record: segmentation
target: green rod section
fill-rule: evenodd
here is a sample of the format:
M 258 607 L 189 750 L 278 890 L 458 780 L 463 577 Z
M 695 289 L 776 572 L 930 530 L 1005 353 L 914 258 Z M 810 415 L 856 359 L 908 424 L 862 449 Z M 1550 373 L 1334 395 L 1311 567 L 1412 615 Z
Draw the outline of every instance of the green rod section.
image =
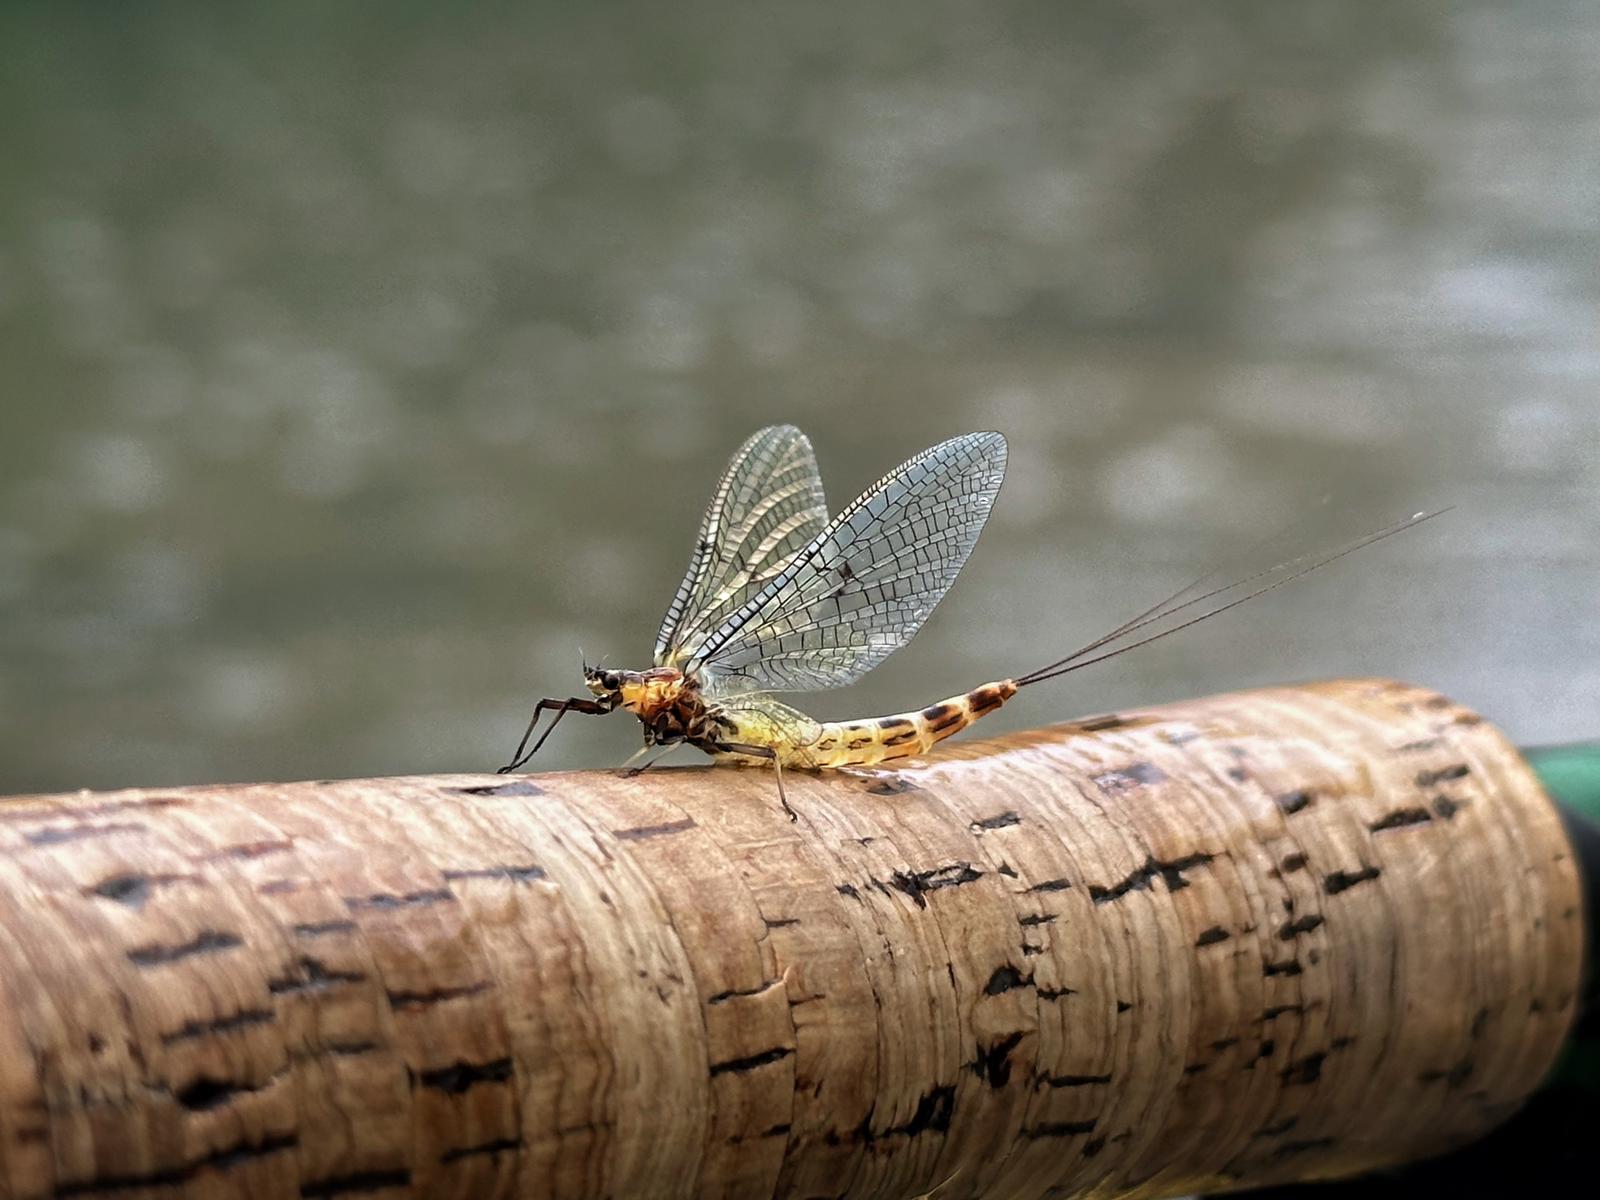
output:
M 1600 1093 L 1600 1039 L 1594 1014 L 1600 1013 L 1600 898 L 1600 742 L 1525 749 L 1521 751 L 1562 814 L 1578 860 L 1583 886 L 1586 925 L 1584 989 L 1585 1001 L 1572 1041 L 1549 1081 L 1549 1087 L 1580 1089 L 1590 1097 Z
M 1536 772 L 1545 788 L 1568 815 L 1582 817 L 1594 826 L 1600 826 L 1600 742 L 1526 749 L 1521 752 Z

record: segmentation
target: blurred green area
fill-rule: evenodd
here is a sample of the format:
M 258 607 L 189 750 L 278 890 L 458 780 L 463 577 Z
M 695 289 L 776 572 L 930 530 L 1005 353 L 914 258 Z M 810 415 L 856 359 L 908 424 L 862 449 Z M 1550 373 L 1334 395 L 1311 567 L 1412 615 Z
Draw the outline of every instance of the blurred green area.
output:
M 1595 239 L 1598 9 L 1581 3 L 879 4 L 688 2 L 676 5 L 3 5 L 0 13 L 0 730 L 0 791 L 486 768 L 502 762 L 535 699 L 577 686 L 578 651 L 640 665 L 686 558 L 699 510 L 728 452 L 756 425 L 788 419 L 812 432 L 834 505 L 910 452 L 966 428 L 1000 427 L 1014 444 L 1010 480 L 971 566 L 917 643 L 819 713 L 899 709 L 1058 656 L 1333 493 L 1328 520 L 1346 531 L 1442 503 L 1458 511 L 1257 606 L 1008 706 L 994 728 L 1260 682 L 1355 673 L 1407 675 L 1481 708 L 1524 744 L 1595 736 L 1600 521 L 1600 242 Z M 569 721 L 548 751 L 548 765 L 612 764 L 637 744 L 628 722 Z

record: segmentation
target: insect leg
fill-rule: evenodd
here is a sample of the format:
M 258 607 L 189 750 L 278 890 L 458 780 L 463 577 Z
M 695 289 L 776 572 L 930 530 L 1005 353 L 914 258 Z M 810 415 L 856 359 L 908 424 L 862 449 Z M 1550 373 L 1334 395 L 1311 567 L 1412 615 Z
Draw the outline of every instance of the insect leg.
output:
M 797 822 L 797 814 L 788 803 L 783 784 L 783 769 L 781 759 L 774 755 L 773 759 L 777 786 L 781 806 L 792 822 Z
M 652 758 L 642 766 L 635 767 L 630 765 L 652 747 L 646 746 L 641 748 L 625 762 L 619 770 L 623 777 L 628 778 L 636 777 L 647 771 L 675 748 L 685 743 L 680 740 L 667 744 L 666 748 Z
M 747 742 L 710 742 L 710 749 L 717 754 L 746 754 L 753 758 L 771 758 L 773 762 L 773 769 L 778 775 L 778 801 L 789 815 L 790 821 L 798 821 L 798 817 L 789 805 L 789 798 L 784 793 L 784 760 L 778 757 L 778 751 L 769 746 L 753 746 Z
M 792 822 L 797 821 L 797 815 L 787 801 L 783 781 L 782 760 L 772 747 L 741 743 L 713 743 L 714 749 L 719 752 L 743 754 L 747 756 L 771 759 L 775 769 L 780 802 Z
M 640 772 L 633 769 L 633 765 L 653 747 L 647 743 L 641 746 L 618 767 L 618 771 L 626 777 Z
M 600 700 L 580 698 L 559 699 L 545 698 L 537 703 L 527 728 L 510 763 L 498 769 L 497 773 L 503 774 L 512 772 L 522 766 L 536 754 L 565 713 L 571 710 L 595 716 L 611 712 L 613 707 Z M 524 751 L 542 713 L 548 709 L 554 711 L 556 715 L 530 750 Z

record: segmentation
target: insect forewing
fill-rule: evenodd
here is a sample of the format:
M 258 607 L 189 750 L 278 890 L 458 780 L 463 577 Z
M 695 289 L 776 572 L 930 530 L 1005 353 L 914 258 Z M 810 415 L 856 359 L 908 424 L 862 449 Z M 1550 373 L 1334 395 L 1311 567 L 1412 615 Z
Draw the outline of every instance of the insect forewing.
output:
M 689 568 L 663 620 L 654 650 L 657 666 L 681 666 L 710 634 L 746 603 L 827 526 L 827 512 L 821 479 L 808 438 L 792 425 L 767 426 L 750 437 L 732 457 L 705 512 Z
M 1005 473 L 1006 445 L 1001 434 L 983 431 L 952 439 L 922 452 L 880 480 L 847 507 L 764 586 L 713 630 L 687 660 L 686 670 L 699 672 L 706 688 L 724 693 L 745 690 L 807 690 L 842 686 L 858 678 L 913 637 L 955 579 L 982 530 Z

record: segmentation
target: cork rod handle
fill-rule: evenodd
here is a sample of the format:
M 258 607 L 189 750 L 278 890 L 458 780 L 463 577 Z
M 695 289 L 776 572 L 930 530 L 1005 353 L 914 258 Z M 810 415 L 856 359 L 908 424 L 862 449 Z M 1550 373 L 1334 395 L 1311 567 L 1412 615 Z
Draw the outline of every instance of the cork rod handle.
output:
M 1438 694 L 1385 680 L 1352 680 L 1225 695 L 969 744 L 881 778 L 792 774 L 786 783 L 797 824 L 780 812 L 770 772 L 709 769 L 396 779 L 90 793 L 0 800 L 0 1200 L 114 1197 L 812 1198 L 1155 1196 L 1337 1175 L 1430 1155 L 1478 1137 L 1521 1104 L 1555 1060 L 1572 1020 L 1583 931 L 1576 869 L 1558 817 L 1524 761 L 1495 728 Z

